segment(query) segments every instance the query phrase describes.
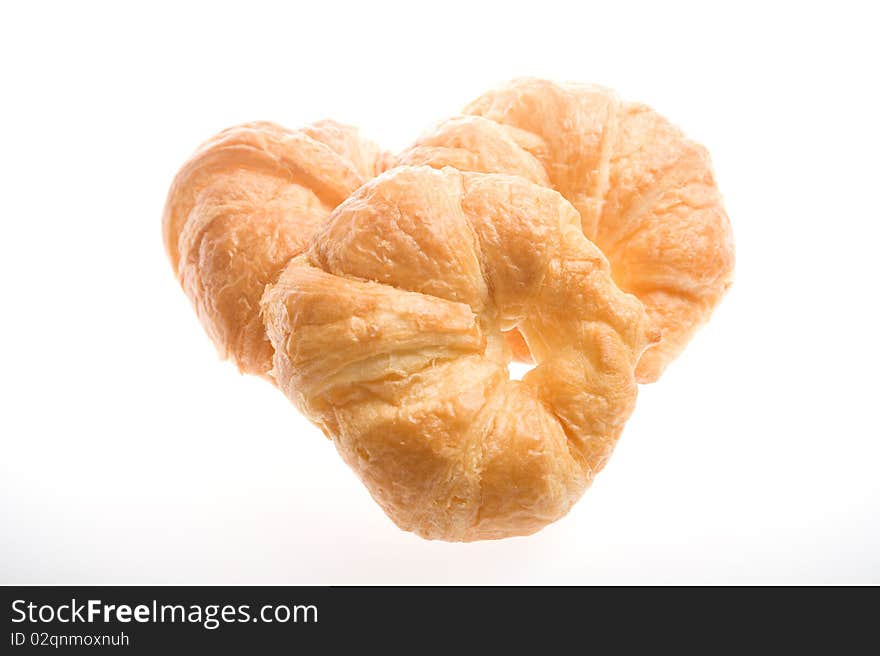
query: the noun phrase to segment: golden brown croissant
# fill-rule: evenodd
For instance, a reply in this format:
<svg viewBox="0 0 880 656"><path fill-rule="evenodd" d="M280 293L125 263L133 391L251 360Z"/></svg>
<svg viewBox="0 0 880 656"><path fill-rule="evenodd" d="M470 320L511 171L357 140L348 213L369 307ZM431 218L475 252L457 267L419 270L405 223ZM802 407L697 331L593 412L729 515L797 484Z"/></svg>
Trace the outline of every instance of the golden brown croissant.
<svg viewBox="0 0 880 656"><path fill-rule="evenodd" d="M463 173L454 168L398 167L362 186L331 214L302 255L294 257L262 299L262 312L275 353L273 374L284 393L329 436L380 505L400 527L430 539L475 540L529 534L565 514L604 465L634 405L637 389L633 370L643 350L659 338L639 301L614 286L605 257L582 233L579 214L559 193L516 176ZM508 379L509 353L501 331L516 326L525 334L537 364L520 382Z"/></svg>
<svg viewBox="0 0 880 656"><path fill-rule="evenodd" d="M668 364L677 357L698 327L706 321L730 284L735 263L732 233L712 172L708 154L703 147L685 138L680 131L645 105L621 102L612 91L596 86L556 83L535 79L521 79L485 94L466 107L463 116L439 124L398 157L397 164L451 166L467 171L510 173L558 190L579 211L583 233L600 248L611 263L613 278L622 289L639 297L662 332L662 341L644 353L636 371L641 383L656 381ZM518 358L528 358L528 349L516 338L511 343Z"/></svg>
<svg viewBox="0 0 880 656"><path fill-rule="evenodd" d="M384 167L384 156L376 145L361 138L354 128L330 121L322 121L293 132L264 121L230 128L202 145L176 176L169 192L163 219L163 236L172 265L204 326L223 357L230 357L243 372L266 376L271 368L272 350L259 315L259 301L267 283L274 282L284 265L304 248L316 228L342 200Z"/></svg>

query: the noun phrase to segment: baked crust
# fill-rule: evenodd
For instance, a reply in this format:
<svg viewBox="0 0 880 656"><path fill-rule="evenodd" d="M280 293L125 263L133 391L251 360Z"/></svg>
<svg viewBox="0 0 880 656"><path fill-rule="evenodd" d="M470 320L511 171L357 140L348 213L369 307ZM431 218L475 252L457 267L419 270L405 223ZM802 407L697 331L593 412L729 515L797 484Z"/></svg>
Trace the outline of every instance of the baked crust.
<svg viewBox="0 0 880 656"><path fill-rule="evenodd" d="M270 122L255 122L227 129L202 145L178 173L171 186L163 215L163 236L172 267L221 357L231 359L241 371L266 377L271 367L272 350L259 315L259 302L266 285L274 281L291 258L301 252L321 222L347 196L384 167L385 155L372 143L360 137L354 128L331 121L322 121L292 132Z"/></svg>
<svg viewBox="0 0 880 656"><path fill-rule="evenodd" d="M398 167L365 184L333 212L302 255L294 258L262 298L262 313L275 353L273 375L284 393L327 434L385 512L402 528L426 538L461 541L530 534L565 514L606 462L636 401L634 368L643 350L660 337L638 300L615 287L605 257L581 232L579 214L559 193L516 176L464 173L452 168L422 167ZM509 351L501 331L518 325L528 342L537 364L520 382L508 379Z"/></svg>
<svg viewBox="0 0 880 656"><path fill-rule="evenodd" d="M452 118L432 128L396 159L398 164L426 164L434 167L453 166L466 171L510 173L556 189L579 211L583 233L601 249L610 262L616 283L639 298L663 334L660 343L644 353L636 371L639 382L656 382L668 364L679 355L695 332L708 318L732 282L734 263L733 237L706 149L686 138L678 129L645 105L622 102L613 91L594 85L564 84L529 78L516 80L481 96L464 109L465 116ZM527 348L516 333L511 334L511 345L518 358L528 359Z"/></svg>

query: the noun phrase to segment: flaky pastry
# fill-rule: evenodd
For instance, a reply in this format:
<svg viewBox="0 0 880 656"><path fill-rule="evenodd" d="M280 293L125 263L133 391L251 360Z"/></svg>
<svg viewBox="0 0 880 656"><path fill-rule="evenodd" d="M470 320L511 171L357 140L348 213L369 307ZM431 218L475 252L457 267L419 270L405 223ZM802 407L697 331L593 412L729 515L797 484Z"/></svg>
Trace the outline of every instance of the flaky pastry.
<svg viewBox="0 0 880 656"><path fill-rule="evenodd" d="M732 233L713 175L708 153L647 106L623 102L610 90L597 86L555 83L536 79L519 79L483 95L465 108L464 116L445 121L428 132L397 158L397 164L451 166L467 171L514 174L557 190L578 210L585 235L601 249L610 262L616 284L638 297L662 332L662 341L644 353L636 371L639 382L654 382L707 319L731 283L735 263ZM518 358L527 359L530 351L513 332L512 346Z"/></svg>
<svg viewBox="0 0 880 656"><path fill-rule="evenodd" d="M273 353L259 315L259 301L267 284L276 280L282 268L305 247L318 225L354 190L383 169L385 157L376 145L360 137L354 128L331 121L322 121L292 132L269 122L250 123L225 130L201 146L177 175L170 188L163 218L163 235L172 266L205 328L223 357L232 359L242 371L267 377Z"/></svg>
<svg viewBox="0 0 880 656"><path fill-rule="evenodd" d="M606 258L582 233L579 214L559 193L518 176L465 173L450 167L439 170L424 166L394 168L362 186L330 215L302 254L293 258L262 299L262 315L275 352L273 375L280 389L327 435L388 515L401 527L426 538L465 541L529 534L566 514L607 460L636 399L635 365L644 349L660 338L639 301L613 284ZM536 365L520 382L508 378L510 354L501 332L517 326L527 338Z"/></svg>
<svg viewBox="0 0 880 656"><path fill-rule="evenodd" d="M431 539L466 541L530 534L565 514L604 466L634 405L638 383L655 381L711 313L731 282L734 260L732 235L706 152L649 108L622 102L607 88L525 79L487 93L466 108L464 115L442 122L394 159L347 126L326 120L292 132L270 123L245 124L223 132L202 146L174 179L163 218L165 245L178 278L221 355L276 385L328 436L386 513L402 528ZM509 380L511 350L516 358L535 362L521 381Z"/></svg>

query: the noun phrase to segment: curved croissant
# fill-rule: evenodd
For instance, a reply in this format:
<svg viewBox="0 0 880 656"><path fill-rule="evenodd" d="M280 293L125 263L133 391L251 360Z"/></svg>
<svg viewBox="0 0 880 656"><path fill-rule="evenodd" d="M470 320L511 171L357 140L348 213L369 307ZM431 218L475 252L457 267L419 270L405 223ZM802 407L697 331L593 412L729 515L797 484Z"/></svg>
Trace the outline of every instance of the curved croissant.
<svg viewBox="0 0 880 656"><path fill-rule="evenodd" d="M259 301L266 285L275 281L283 266L305 247L318 225L353 191L384 168L384 156L376 145L361 138L354 128L330 121L322 121L293 132L268 122L250 123L225 130L201 146L178 173L169 192L163 219L163 235L172 266L206 330L223 357L230 357L243 372L266 376L271 368L272 350L259 315Z"/></svg>
<svg viewBox="0 0 880 656"><path fill-rule="evenodd" d="M644 353L636 371L639 382L657 381L667 365L678 356L699 326L705 322L731 283L735 259L732 234L712 172L708 153L647 106L621 102L612 91L596 86L557 83L534 79L520 79L483 95L465 108L463 116L439 124L398 157L397 164L451 166L467 171L509 173L558 190L579 212L584 234L601 249L610 262L616 284L638 297L662 332L662 341ZM517 356L527 359L529 350L519 340L511 341Z"/></svg>
<svg viewBox="0 0 880 656"><path fill-rule="evenodd" d="M643 350L659 338L639 301L614 286L605 257L582 233L579 214L558 193L515 176L466 174L452 168L402 167L387 172L355 191L321 226L304 253L293 259L262 299L262 313L275 354L273 374L284 393L329 436L379 504L400 527L437 540L477 540L529 534L565 514L604 465L634 405L637 391L633 370ZM520 382L508 379L509 353L501 331L516 326L526 335L537 364Z"/></svg>

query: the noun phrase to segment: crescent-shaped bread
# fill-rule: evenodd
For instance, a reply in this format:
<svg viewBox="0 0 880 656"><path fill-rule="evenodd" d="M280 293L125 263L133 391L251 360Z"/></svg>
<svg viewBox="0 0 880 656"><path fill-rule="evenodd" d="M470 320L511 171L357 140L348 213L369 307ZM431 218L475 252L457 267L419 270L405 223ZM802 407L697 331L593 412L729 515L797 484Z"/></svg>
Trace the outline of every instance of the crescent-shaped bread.
<svg viewBox="0 0 880 656"><path fill-rule="evenodd" d="M396 524L425 538L464 541L530 534L565 514L606 462L636 401L635 365L644 349L659 338L639 301L614 285L605 256L582 234L578 212L558 193L517 176L464 173L454 168L398 167L363 185L332 213L301 256L295 257L262 298L262 313L275 354L273 374L280 389L324 432ZM502 331L517 326L527 337L537 365L519 382L508 378L509 353Z"/></svg>
<svg viewBox="0 0 880 656"><path fill-rule="evenodd" d="M269 122L250 123L227 129L202 145L178 173L170 188L163 217L163 236L171 264L202 323L223 358L231 358L241 371L266 377L271 367L272 350L259 315L259 302L266 285L274 281L286 263L303 249L319 224L353 191L384 168L386 158L376 145L360 137L354 128L331 121L322 121L292 132Z"/></svg>
<svg viewBox="0 0 880 656"><path fill-rule="evenodd" d="M731 283L734 266L734 249L732 233L712 171L708 152L646 105L622 102L614 92L598 86L556 83L537 79L519 79L485 94L464 108L464 115L438 124L398 157L395 163L406 165L452 166L465 171L509 173L558 190L578 211L584 233L609 259L616 284L639 298L663 334L660 343L645 352L637 368L639 382L654 382L681 352L696 330L707 320ZM519 358L528 359L530 350L513 332L512 347Z"/></svg>

